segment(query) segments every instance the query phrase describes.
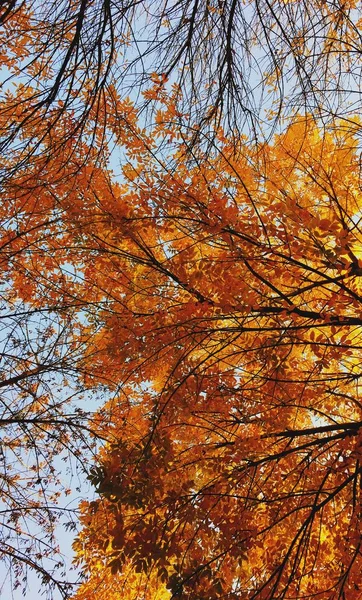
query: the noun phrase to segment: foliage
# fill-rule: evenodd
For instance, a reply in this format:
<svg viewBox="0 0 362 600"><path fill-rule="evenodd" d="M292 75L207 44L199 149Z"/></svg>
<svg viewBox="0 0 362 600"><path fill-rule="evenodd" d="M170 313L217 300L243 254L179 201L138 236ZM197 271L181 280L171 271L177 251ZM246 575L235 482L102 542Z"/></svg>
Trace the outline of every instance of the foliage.
<svg viewBox="0 0 362 600"><path fill-rule="evenodd" d="M28 571L35 571L45 585L58 588L62 595L68 595L70 575L64 573L64 560L59 550L56 533L60 523L67 528L75 529L77 520L77 504L74 500L85 472L87 462L94 454L99 437L90 421L96 405L91 392L84 398L82 358L90 337L86 324L91 315L84 312L85 300L77 290L77 261L83 264L84 256L77 251L75 258L74 240L79 226L76 219L65 220L65 210L71 208L73 189L83 196L87 193L87 180L78 162L84 157L69 146L51 160L47 151L21 168L13 169L12 155L2 163L9 175L2 183L2 200L0 209L1 327L0 349L1 371L0 429L1 433L0 460L0 553L10 574L14 588L26 585ZM22 139L34 143L44 133L40 130L23 128ZM65 123L59 123L58 132L53 130L53 139L62 134ZM50 135L41 142L51 148ZM77 184L71 173L77 171Z"/></svg>
<svg viewBox="0 0 362 600"><path fill-rule="evenodd" d="M57 524L65 518L73 529L76 516L65 505L71 489L62 479L60 461L67 460L70 479L75 469L95 486L97 499L80 504L82 530L73 546L85 577L74 598L215 600L219 598L353 600L361 594L361 416L360 379L362 264L360 126L354 99L360 91L360 20L355 2L252 2L112 3L107 0L11 1L1 3L1 58L4 68L0 114L2 146L0 226L1 270L1 394L0 551L19 587L30 568L65 597L75 590L64 573L55 535ZM122 175L113 175L114 147L122 153Z"/></svg>
<svg viewBox="0 0 362 600"><path fill-rule="evenodd" d="M115 92L123 99L131 94L139 107L150 108L153 103L148 91L154 77L179 84L177 108L181 125L196 127L190 144L203 139L203 134L213 135L216 125L221 125L236 139L245 132L257 139L265 138L287 114L312 112L322 119L354 113L360 97L361 40L359 3L355 0L338 1L312 0L248 0L241 2L234 0L183 0L179 2L149 0L122 2L106 0L46 0L41 2L7 0L1 3L0 12L2 59L5 78L7 130L2 147L17 146L32 154L34 147L22 143L21 129L42 123L44 134L53 128L64 115L71 114L74 120L68 125L66 137L83 137L86 129L94 140L105 134L102 110L105 99L108 103L107 120L116 116Z"/></svg>
<svg viewBox="0 0 362 600"><path fill-rule="evenodd" d="M83 530L74 546L88 578L75 598L228 598L356 598L360 592L361 548L360 522L361 444L360 354L361 344L361 257L359 153L355 135L360 123L338 123L323 133L311 119L300 118L270 144L250 147L245 139L237 150L219 133L220 153L189 158L182 143L175 151L173 169L143 159L142 153L134 151L132 182L101 207L102 217L81 232L99 250L93 266L103 290L109 290L107 309L97 313L103 325L95 341L98 353L92 372L102 380L105 371L122 386L101 411L105 429L111 421L116 442L106 445L91 476L101 498L83 506ZM178 132L170 123L157 127L169 137Z"/></svg>

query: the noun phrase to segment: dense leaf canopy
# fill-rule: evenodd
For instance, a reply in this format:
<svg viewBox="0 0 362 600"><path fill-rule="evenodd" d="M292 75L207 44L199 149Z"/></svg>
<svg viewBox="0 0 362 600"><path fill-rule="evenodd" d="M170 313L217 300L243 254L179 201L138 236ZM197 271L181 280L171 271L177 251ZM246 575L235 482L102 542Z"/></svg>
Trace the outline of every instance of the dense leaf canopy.
<svg viewBox="0 0 362 600"><path fill-rule="evenodd" d="M95 341L98 357L92 360L92 372L101 382L105 371L122 384L102 411L108 410L117 441L104 449L91 476L102 498L83 507L85 529L74 546L91 574L76 598L108 597L112 588L115 597L140 598L356 598L360 590L361 403L359 390L361 335L361 247L358 150L354 134L337 125L322 135L312 121L302 119L268 145L251 148L241 142L236 161L233 146L221 139L222 149L214 159L194 158L193 166L180 147L172 172L143 159L133 166L132 183L99 206L101 217L89 226L88 238L97 244L91 279L109 291L107 308L97 315L104 325Z"/></svg>

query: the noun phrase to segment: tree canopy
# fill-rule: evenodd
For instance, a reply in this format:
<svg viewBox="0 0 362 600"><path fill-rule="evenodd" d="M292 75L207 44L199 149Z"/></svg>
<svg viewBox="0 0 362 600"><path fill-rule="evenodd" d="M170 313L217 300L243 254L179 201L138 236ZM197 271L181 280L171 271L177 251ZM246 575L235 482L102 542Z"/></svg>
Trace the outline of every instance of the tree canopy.
<svg viewBox="0 0 362 600"><path fill-rule="evenodd" d="M1 381L0 555L8 565L16 587L25 581L27 569L36 570L45 585L77 600L211 600L356 599L362 594L361 573L362 402L360 393L362 332L361 127L359 112L361 16L355 3L318 2L118 3L84 0L47 2L6 2L1 5L3 79L0 118L3 158L1 174ZM80 585L66 574L56 539L58 521L71 529L81 526L74 544L76 563L82 574ZM87 476L95 491L94 500L83 500L76 511L67 508L66 497L82 487L75 478Z"/></svg>
<svg viewBox="0 0 362 600"><path fill-rule="evenodd" d="M253 147L241 142L236 160L227 139L220 139L221 149L214 158L194 157L193 167L186 152L179 148L172 173L158 162L134 165L127 195L116 195L89 238L97 241L98 257L108 265L98 268L104 289L113 289L107 309L98 314L104 326L96 342L98 357L92 372L102 380L104 370L123 383L106 407L117 440L103 449L91 476L101 499L82 506L84 529L74 546L90 577L75 597L83 600L95 597L156 598L357 598L360 591L361 554L360 550L361 404L359 389L361 334L361 265L359 155L355 135L337 124L322 133L311 120L301 119L267 145Z"/></svg>
<svg viewBox="0 0 362 600"><path fill-rule="evenodd" d="M176 102L180 123L194 128L194 143L205 135L211 136L219 124L237 142L239 136L246 133L254 139L267 138L283 117L307 111L325 122L337 115L346 116L358 112L361 89L361 18L358 0L271 0L207 0L183 0L179 2L150 0L115 2L108 0L50 0L31 2L27 0L8 0L1 3L0 14L2 54L5 81L16 86L8 91L2 112L7 116L7 130L3 140L3 147L16 146L34 153L35 147L22 139L22 130L42 123L43 136L65 115L72 115L65 137L82 137L86 133L99 141L114 117L125 118L116 108L115 99L118 94L123 99L130 95L144 111L154 105L146 93L152 80L158 77L177 83L179 87Z"/></svg>

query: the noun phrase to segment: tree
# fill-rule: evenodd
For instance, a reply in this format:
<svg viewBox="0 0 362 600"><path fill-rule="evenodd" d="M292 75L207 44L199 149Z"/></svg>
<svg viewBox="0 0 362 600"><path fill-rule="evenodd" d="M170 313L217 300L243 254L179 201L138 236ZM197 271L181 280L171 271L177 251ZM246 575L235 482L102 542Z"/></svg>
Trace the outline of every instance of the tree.
<svg viewBox="0 0 362 600"><path fill-rule="evenodd" d="M74 546L87 578L75 597L79 600L94 598L270 599L283 598L354 599L361 593L361 445L362 425L360 383L362 246L360 206L359 121L335 122L329 130L319 129L312 118L301 117L269 144L251 146L245 138L237 147L218 131L218 153L206 156L201 151L190 160L187 141L178 143L167 159L145 160L147 144L133 148L133 162L124 168L129 184L99 206L103 214L81 230L86 244L97 248L93 268L98 274L98 286L107 291L108 307L97 314L102 328L94 341L98 353L92 375L121 382L113 398L100 410L100 432L111 427L116 441L103 447L91 476L100 498L82 505L83 530ZM154 134L177 140L179 132L173 105L167 102Z"/></svg>
<svg viewBox="0 0 362 600"><path fill-rule="evenodd" d="M2 448L0 549L20 583L27 566L67 596L69 589L46 560L58 553L53 529L60 510L57 460L62 448L77 460L84 476L89 459L98 451L98 460L90 476L102 499L83 507L84 530L75 547L89 574L77 597L120 595L158 597L339 597L354 598L359 592L360 448L359 349L361 264L358 137L361 133L353 97L359 93L360 24L355 4L257 2L246 6L239 3L124 4L101 1L56 2L2 2L1 11L4 76L0 115L3 158L1 170L2 381L1 417ZM124 151L123 176L117 181L109 167L114 145ZM92 393L107 400L96 415L85 406ZM133 104L127 96L131 87L142 93ZM271 141L272 130L285 129Z"/></svg>
<svg viewBox="0 0 362 600"><path fill-rule="evenodd" d="M116 117L116 94L124 100L130 93L140 109L152 106L147 91L154 76L176 82L181 87L176 101L180 124L194 128L194 135L188 142L205 141L204 134L211 135L218 123L236 137L245 132L259 139L269 136L282 117L306 111L327 122L336 115L344 116L353 114L360 98L361 35L357 0L328 2L321 0L291 2L262 0L242 3L235 0L200 2L196 0L177 2L111 2L107 0L68 0L36 2L11 0L2 3L0 15L2 52L1 57L5 70L3 87L6 91L6 103L1 109L8 122L1 148L18 148L20 162L42 149L40 139L36 147L22 140L22 128L41 125L45 136L65 114L73 115L65 137L105 139L108 120ZM102 114L105 102L108 107L106 116ZM121 113L118 126L123 124Z"/></svg>
<svg viewBox="0 0 362 600"><path fill-rule="evenodd" d="M87 324L93 310L77 285L77 263L83 264L84 257L80 252L74 253L74 242L79 226L76 215L67 220L65 211L75 209L72 198L79 196L89 199L88 175L93 163L88 157L87 168L82 166L87 147L75 151L75 142L56 155L48 150L62 133L67 123L59 122L50 135L44 137L42 128L22 128L23 142L36 145L40 136L46 151L15 170L11 153L3 164L9 175L2 183L2 199L0 211L1 326L0 427L1 438L0 457L0 555L9 571L13 587L26 586L28 572L33 571L39 575L47 590L56 587L64 598L69 595L71 574L65 573L63 557L59 550L56 532L61 525L74 530L77 522L77 506L73 498L87 474L86 467L101 439L91 421L95 404L95 391L90 391L85 402L83 355L92 334Z"/></svg>

